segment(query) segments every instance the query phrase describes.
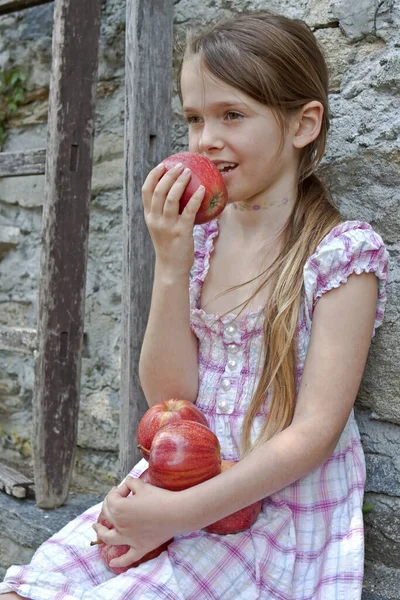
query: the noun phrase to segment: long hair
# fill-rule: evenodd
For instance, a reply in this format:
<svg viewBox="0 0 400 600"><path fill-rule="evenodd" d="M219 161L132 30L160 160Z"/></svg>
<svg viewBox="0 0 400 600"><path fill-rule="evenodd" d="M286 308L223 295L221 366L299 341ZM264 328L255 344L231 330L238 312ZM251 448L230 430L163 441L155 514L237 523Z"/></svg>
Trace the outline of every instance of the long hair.
<svg viewBox="0 0 400 600"><path fill-rule="evenodd" d="M297 383L297 330L303 286L303 266L323 237L342 220L340 213L333 205L324 184L314 172L324 155L329 126L328 73L323 55L312 32L304 22L263 11L240 14L226 21L220 22L207 31L197 35L189 30L184 57L199 55L205 68L216 77L258 101L274 109L280 123L283 138L289 116L311 101L318 100L324 107L321 131L316 139L302 150L299 161L297 194L293 210L280 234L281 250L275 261L262 275L258 289L244 304L244 308L264 286L270 283L272 291L268 304L263 325L264 339L264 360L260 377L245 418L242 434L242 454L246 454L255 446L261 444L290 425L294 415ZM271 400L267 419L253 446L251 439L251 424L270 394Z"/></svg>

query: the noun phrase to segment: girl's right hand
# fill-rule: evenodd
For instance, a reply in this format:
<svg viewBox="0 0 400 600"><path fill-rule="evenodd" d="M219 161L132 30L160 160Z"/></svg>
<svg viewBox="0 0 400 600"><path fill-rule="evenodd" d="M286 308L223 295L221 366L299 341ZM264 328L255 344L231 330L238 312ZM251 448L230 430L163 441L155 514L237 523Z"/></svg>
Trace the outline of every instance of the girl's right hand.
<svg viewBox="0 0 400 600"><path fill-rule="evenodd" d="M205 191L204 187L200 186L193 195L180 216L179 211L179 202L184 190L190 179L191 175L189 168L184 170L183 165L177 166L169 170L161 163L149 173L142 187L142 195L145 221L149 231L154 247L158 266L165 271L175 275L189 274L194 261L194 248L193 233L194 219L204 197Z"/></svg>

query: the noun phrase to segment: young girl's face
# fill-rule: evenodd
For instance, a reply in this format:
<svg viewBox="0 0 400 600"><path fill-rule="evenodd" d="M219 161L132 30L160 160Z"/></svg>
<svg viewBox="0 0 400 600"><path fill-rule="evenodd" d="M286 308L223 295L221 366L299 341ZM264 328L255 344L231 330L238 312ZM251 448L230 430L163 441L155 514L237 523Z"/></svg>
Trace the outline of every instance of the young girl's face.
<svg viewBox="0 0 400 600"><path fill-rule="evenodd" d="M184 61L181 79L181 87L183 102L183 113L189 129L189 151L204 155L215 163L221 171L228 189L229 202L245 202L253 205L280 195L284 197L291 193L297 173L298 153L291 142L291 128L284 134L283 143L280 124L269 107L256 101L249 96L219 79L202 67L198 55Z"/></svg>

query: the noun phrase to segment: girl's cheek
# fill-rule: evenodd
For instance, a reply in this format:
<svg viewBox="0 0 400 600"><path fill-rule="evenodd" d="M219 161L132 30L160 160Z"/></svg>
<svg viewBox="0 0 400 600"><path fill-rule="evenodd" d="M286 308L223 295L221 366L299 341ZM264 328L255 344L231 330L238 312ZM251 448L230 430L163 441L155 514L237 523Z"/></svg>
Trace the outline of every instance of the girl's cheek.
<svg viewBox="0 0 400 600"><path fill-rule="evenodd" d="M189 134L188 145L190 153L191 152L198 152L199 142L199 136L198 136L194 134Z"/></svg>

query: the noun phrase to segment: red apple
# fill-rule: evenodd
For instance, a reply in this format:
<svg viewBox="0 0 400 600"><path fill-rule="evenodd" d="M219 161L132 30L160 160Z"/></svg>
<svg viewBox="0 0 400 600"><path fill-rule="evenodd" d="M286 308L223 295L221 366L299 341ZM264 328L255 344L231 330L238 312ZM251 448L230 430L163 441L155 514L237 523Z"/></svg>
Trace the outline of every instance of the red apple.
<svg viewBox="0 0 400 600"><path fill-rule="evenodd" d="M136 567L142 563L157 557L164 551L173 540L172 538L155 549L147 553L140 559L125 567L119 567L109 566L112 559L117 558L127 553L130 548L130 545L109 545L99 540L96 542L92 542L91 545L99 544L100 555L109 570L116 574L120 574L126 572L128 569ZM104 515L101 511L97 521L109 529L113 529L113 526L105 519Z"/></svg>
<svg viewBox="0 0 400 600"><path fill-rule="evenodd" d="M261 510L262 504L262 499L223 518L204 528L206 532L222 535L238 533L247 529L255 522ZM234 461L222 461L221 466L221 473L236 464Z"/></svg>
<svg viewBox="0 0 400 600"><path fill-rule="evenodd" d="M168 170L172 168L179 162L191 169L191 177L186 187L180 200L179 213L181 214L186 205L194 193L200 185L205 185L205 193L204 198L196 215L194 223L199 224L205 223L213 219L221 213L226 205L228 196L226 186L223 178L217 167L207 158L200 154L188 152L181 152L166 158L163 162Z"/></svg>
<svg viewBox="0 0 400 600"><path fill-rule="evenodd" d="M171 399L159 402L147 410L140 421L137 433L138 448L139 448L143 457L148 459L152 442L155 434L161 427L171 422L179 420L187 420L199 422L208 427L208 423L202 412L191 402L181 399Z"/></svg>
<svg viewBox="0 0 400 600"><path fill-rule="evenodd" d="M149 471L150 483L164 489L179 491L201 483L220 473L220 445L217 437L209 428L199 422L181 420L173 422L159 429L155 435L151 447L149 459Z"/></svg>

